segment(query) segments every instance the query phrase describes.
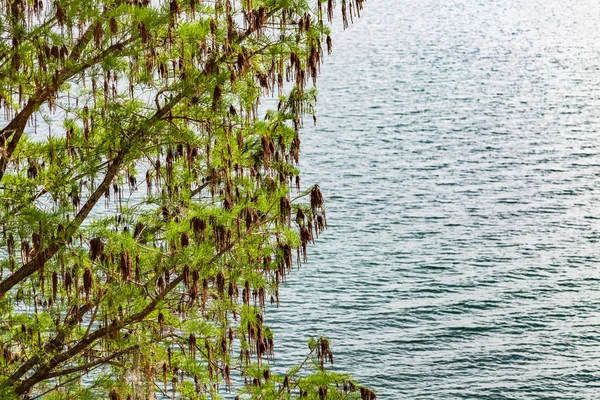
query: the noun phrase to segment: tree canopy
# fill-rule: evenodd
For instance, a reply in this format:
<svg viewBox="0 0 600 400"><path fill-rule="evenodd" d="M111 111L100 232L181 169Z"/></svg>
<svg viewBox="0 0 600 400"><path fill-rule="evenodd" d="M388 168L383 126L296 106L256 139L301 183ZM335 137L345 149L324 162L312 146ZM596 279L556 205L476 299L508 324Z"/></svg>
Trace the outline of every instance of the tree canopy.
<svg viewBox="0 0 600 400"><path fill-rule="evenodd" d="M271 372L267 359L273 356L274 334L263 322L266 305L279 302L279 286L294 267L306 261L308 246L327 226L323 197L318 185L302 187L299 176L300 129L305 115L314 115L316 80L325 51L332 51L328 23L334 18L334 0L170 0L0 0L0 239L0 398L68 399L220 398L228 391L242 398L373 399L376 395L347 376L324 369L333 358L326 338L311 340L306 361L281 376ZM343 26L361 13L363 0L340 0Z"/></svg>

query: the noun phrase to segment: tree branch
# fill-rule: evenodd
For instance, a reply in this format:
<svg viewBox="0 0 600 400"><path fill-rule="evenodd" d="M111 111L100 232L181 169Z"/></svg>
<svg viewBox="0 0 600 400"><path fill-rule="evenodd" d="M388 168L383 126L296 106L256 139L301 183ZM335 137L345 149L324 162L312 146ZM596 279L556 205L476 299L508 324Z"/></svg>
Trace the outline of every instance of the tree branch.
<svg viewBox="0 0 600 400"><path fill-rule="evenodd" d="M109 361L122 355L130 352L139 348L139 345L134 345L127 348L107 356L86 364L76 367L69 368L57 371L49 374L45 379L49 379L70 374L81 371L85 371L95 366L106 363Z"/></svg>

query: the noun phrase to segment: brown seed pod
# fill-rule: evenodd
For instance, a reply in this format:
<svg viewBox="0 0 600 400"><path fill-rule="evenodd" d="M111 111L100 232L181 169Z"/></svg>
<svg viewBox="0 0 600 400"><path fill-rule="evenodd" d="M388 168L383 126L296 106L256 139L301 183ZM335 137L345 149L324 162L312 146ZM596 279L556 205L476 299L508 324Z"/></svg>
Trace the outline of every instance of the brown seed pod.
<svg viewBox="0 0 600 400"><path fill-rule="evenodd" d="M89 298L89 295L93 285L93 275L91 270L88 266L84 271L83 280L83 286L84 292L86 296L86 300L90 299Z"/></svg>
<svg viewBox="0 0 600 400"><path fill-rule="evenodd" d="M327 226L326 223L325 219L322 215L318 215L317 218L317 225L316 225L319 231L321 231L325 230Z"/></svg>
<svg viewBox="0 0 600 400"><path fill-rule="evenodd" d="M188 232L183 232L181 235L181 240L180 238L181 246L184 248L189 246L190 242L190 240Z"/></svg>
<svg viewBox="0 0 600 400"><path fill-rule="evenodd" d="M7 364L11 364L13 361L13 355L9 347L5 347L3 350L3 357L5 361Z"/></svg>
<svg viewBox="0 0 600 400"><path fill-rule="evenodd" d="M56 4L56 17L58 25L62 27L65 23L65 18L66 14L65 11L60 5Z"/></svg>
<svg viewBox="0 0 600 400"><path fill-rule="evenodd" d="M55 270L52 274L52 298L55 303L56 301L58 286L58 274Z"/></svg>
<svg viewBox="0 0 600 400"><path fill-rule="evenodd" d="M376 394L369 389L365 387L360 387L360 390L361 400L376 400Z"/></svg>
<svg viewBox="0 0 600 400"><path fill-rule="evenodd" d="M326 398L328 389L325 387L319 387L319 399L321 400L325 400Z"/></svg>
<svg viewBox="0 0 600 400"><path fill-rule="evenodd" d="M142 43L142 44L146 44L148 42L149 38L149 33L145 26L146 25L142 22L141 21L138 25L138 33L141 39Z"/></svg>
<svg viewBox="0 0 600 400"><path fill-rule="evenodd" d="M280 213L281 221L284 225L288 220L289 222L291 211L291 204L289 199L286 195L286 197L282 197L280 200Z"/></svg>
<svg viewBox="0 0 600 400"><path fill-rule="evenodd" d="M187 265L185 265L183 269L183 275L184 285L189 288L190 280L190 267Z"/></svg>
<svg viewBox="0 0 600 400"><path fill-rule="evenodd" d="M217 274L216 279L216 285L217 291L219 294L223 293L224 289L225 279L223 274L220 270Z"/></svg>
<svg viewBox="0 0 600 400"><path fill-rule="evenodd" d="M114 35L118 33L118 23L115 17L111 17L109 21L109 24L110 32L113 36Z"/></svg>
<svg viewBox="0 0 600 400"><path fill-rule="evenodd" d="M231 302L232 300L233 302L234 293L235 295L235 290L233 282L230 281L228 287L228 296Z"/></svg>
<svg viewBox="0 0 600 400"><path fill-rule="evenodd" d="M196 351L196 347L197 341L196 337L192 332L189 336L188 340L189 346L189 350L193 357L195 357Z"/></svg>
<svg viewBox="0 0 600 400"><path fill-rule="evenodd" d="M314 185L313 189L311 191L310 200L311 206L311 210L312 210L315 215L317 210L317 209L322 208L324 202L322 194L320 190L319 185Z"/></svg>
<svg viewBox="0 0 600 400"><path fill-rule="evenodd" d="M119 267L121 272L122 280L127 281L131 280L133 275L133 263L130 255L127 250L123 250L120 254L120 260Z"/></svg>
<svg viewBox="0 0 600 400"><path fill-rule="evenodd" d="M137 254L135 260L135 280L140 283L141 279L140 258L139 254Z"/></svg>
<svg viewBox="0 0 600 400"><path fill-rule="evenodd" d="M302 208L298 208L296 216L296 220L299 224L304 222L305 216L305 214Z"/></svg>
<svg viewBox="0 0 600 400"><path fill-rule="evenodd" d="M94 238L90 240L90 252L89 252L91 260L94 261L98 258L102 258L104 255L104 244L100 238Z"/></svg>
<svg viewBox="0 0 600 400"><path fill-rule="evenodd" d="M245 214L245 219L246 229L250 229L250 228L254 222L258 219L258 215L255 209L253 208L247 208Z"/></svg>
<svg viewBox="0 0 600 400"><path fill-rule="evenodd" d="M212 109L214 111L215 111L221 99L222 95L222 90L220 86L218 85L216 85L213 92Z"/></svg>
<svg viewBox="0 0 600 400"><path fill-rule="evenodd" d="M176 1L178 0L171 0L169 6L171 18L173 21L180 12L180 7L178 2Z"/></svg>
<svg viewBox="0 0 600 400"><path fill-rule="evenodd" d="M66 271L64 276L63 283L65 289L69 294L70 288L72 286L73 282L72 276L70 271Z"/></svg>
<svg viewBox="0 0 600 400"><path fill-rule="evenodd" d="M134 235L133 235L135 239L139 239L144 229L144 224L141 222L137 222L134 229Z"/></svg>
<svg viewBox="0 0 600 400"><path fill-rule="evenodd" d="M171 217L170 211L168 205L167 207L166 205L162 207L161 210L162 215L165 221L170 221Z"/></svg>
<svg viewBox="0 0 600 400"><path fill-rule="evenodd" d="M37 166L35 162L30 161L29 166L27 170L27 177L30 179L34 179L36 178L38 174L38 170Z"/></svg>
<svg viewBox="0 0 600 400"><path fill-rule="evenodd" d="M93 32L94 42L96 47L100 47L102 43L103 33L104 33L102 25L103 24L99 21L95 24Z"/></svg>

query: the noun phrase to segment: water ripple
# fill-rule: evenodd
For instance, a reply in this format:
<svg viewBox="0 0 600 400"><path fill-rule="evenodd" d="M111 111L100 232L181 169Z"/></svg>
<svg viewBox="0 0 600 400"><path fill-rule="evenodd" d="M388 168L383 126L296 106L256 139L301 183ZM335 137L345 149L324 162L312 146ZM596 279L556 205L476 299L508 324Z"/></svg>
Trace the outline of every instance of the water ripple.
<svg viewBox="0 0 600 400"><path fill-rule="evenodd" d="M600 385L600 213L600 148L598 133L600 125L600 3L592 1L524 0L491 1L471 0L375 0L367 3L364 17L344 33L335 31L335 53L325 61L320 82L318 126L303 129L304 182L319 182L327 198L329 229L310 251L310 261L281 288L282 306L267 313L277 339L277 369L301 360L309 336L324 335L331 338L338 368L377 388L381 399L595 399Z"/></svg>

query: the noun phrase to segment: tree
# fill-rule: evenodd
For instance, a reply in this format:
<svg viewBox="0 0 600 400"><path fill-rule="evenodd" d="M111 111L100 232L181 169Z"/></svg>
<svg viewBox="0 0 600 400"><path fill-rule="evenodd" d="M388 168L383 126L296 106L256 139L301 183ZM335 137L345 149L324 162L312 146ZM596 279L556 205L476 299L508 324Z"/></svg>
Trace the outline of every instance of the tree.
<svg viewBox="0 0 600 400"><path fill-rule="evenodd" d="M264 360L273 354L273 333L262 322L267 303L278 303L278 288L292 268L306 259L308 245L327 226L323 197L317 184L302 191L297 166L300 147L299 131L304 114L314 114L316 79L325 49L332 51L325 18L332 22L334 0L212 0L105 0L0 0L0 107L4 113L0 139L0 316L0 398L152 398L157 395L197 399L218 398L222 387L258 398L375 398L369 389L357 386L348 376L324 370L325 362L332 357L326 338L310 342L308 360L281 377L273 375ZM363 0L341 0L343 25L361 12ZM277 96L277 109L261 110L261 98ZM315 374L304 374L305 366L314 366Z"/></svg>

